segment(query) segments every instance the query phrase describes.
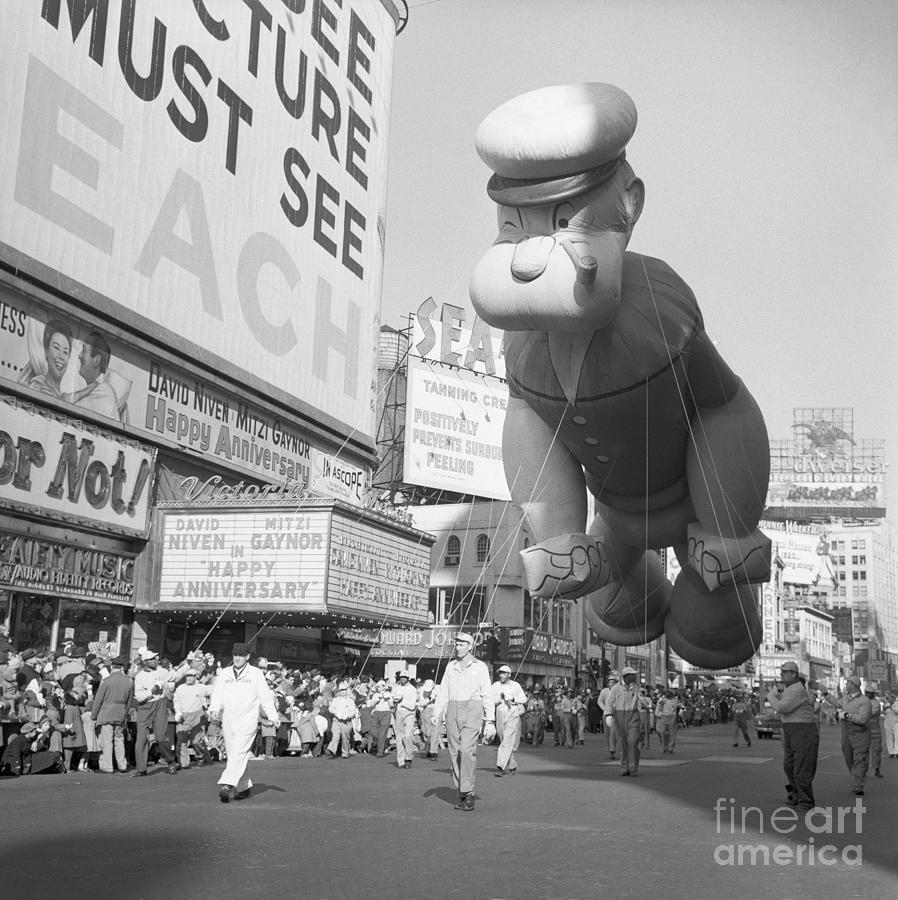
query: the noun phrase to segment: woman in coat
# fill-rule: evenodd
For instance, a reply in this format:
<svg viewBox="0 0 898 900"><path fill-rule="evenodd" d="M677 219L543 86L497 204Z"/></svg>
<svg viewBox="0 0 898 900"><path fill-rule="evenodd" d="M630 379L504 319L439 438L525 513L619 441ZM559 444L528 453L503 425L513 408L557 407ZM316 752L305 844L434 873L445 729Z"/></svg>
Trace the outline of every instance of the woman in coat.
<svg viewBox="0 0 898 900"><path fill-rule="evenodd" d="M86 752L87 748L82 716L84 709L84 696L74 690L66 691L64 699L65 707L63 723L66 728L62 741L66 770L70 772L76 769L81 770L87 767Z"/></svg>

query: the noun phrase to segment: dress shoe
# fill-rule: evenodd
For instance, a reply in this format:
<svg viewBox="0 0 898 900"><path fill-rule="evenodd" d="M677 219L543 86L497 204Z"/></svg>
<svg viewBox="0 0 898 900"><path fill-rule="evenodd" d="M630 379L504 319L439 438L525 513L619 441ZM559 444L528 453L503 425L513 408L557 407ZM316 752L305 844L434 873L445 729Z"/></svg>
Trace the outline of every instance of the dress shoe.
<svg viewBox="0 0 898 900"><path fill-rule="evenodd" d="M405 761L404 766L405 769L411 769L412 765L411 761Z"/></svg>
<svg viewBox="0 0 898 900"><path fill-rule="evenodd" d="M219 798L222 803L229 803L232 799L236 799L236 791L234 787L230 785L220 785Z"/></svg>
<svg viewBox="0 0 898 900"><path fill-rule="evenodd" d="M134 778L139 777L143 777L147 776L147 771L135 771L130 773L130 777Z"/></svg>
<svg viewBox="0 0 898 900"><path fill-rule="evenodd" d="M630 776L631 774L629 770L622 770L620 773L621 776L626 777Z"/></svg>
<svg viewBox="0 0 898 900"><path fill-rule="evenodd" d="M168 765L167 769L169 774L177 774L180 767L177 763L172 762Z"/></svg>
<svg viewBox="0 0 898 900"><path fill-rule="evenodd" d="M875 777L882 778L884 777L881 773L880 769L876 768L874 773Z"/></svg>
<svg viewBox="0 0 898 900"><path fill-rule="evenodd" d="M250 798L252 791L251 787L241 791L236 792L234 799L237 800L242 800Z"/></svg>
<svg viewBox="0 0 898 900"><path fill-rule="evenodd" d="M472 794L468 794L464 795L460 795L459 799L454 808L458 810L467 811L473 811L475 806L475 801Z"/></svg>
<svg viewBox="0 0 898 900"><path fill-rule="evenodd" d="M504 769L501 767L497 766L495 773L494 771L494 776L497 777L503 777L505 773Z"/></svg>
<svg viewBox="0 0 898 900"><path fill-rule="evenodd" d="M854 795L859 796L864 796L864 792L865 793L863 789L854 789L853 791Z"/></svg>
<svg viewBox="0 0 898 900"><path fill-rule="evenodd" d="M517 767L513 767L515 768L510 768L507 770L507 774L512 775L513 775L517 772Z"/></svg>

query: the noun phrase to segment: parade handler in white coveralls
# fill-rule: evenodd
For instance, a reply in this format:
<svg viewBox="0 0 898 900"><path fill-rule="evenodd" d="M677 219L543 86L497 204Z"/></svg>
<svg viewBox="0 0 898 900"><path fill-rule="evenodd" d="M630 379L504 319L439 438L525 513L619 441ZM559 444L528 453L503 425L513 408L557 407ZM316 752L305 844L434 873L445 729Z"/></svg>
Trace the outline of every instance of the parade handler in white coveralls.
<svg viewBox="0 0 898 900"><path fill-rule="evenodd" d="M521 731L521 717L526 709L527 699L523 689L518 682L511 679L511 668L507 665L502 665L498 670L499 680L491 686L496 718L496 728L500 741L497 757L496 777L515 773L517 768L515 753L520 743Z"/></svg>
<svg viewBox="0 0 898 900"><path fill-rule="evenodd" d="M485 742L495 737L495 708L493 704L489 671L485 663L475 658L473 652L475 640L472 635L460 632L455 637L455 658L448 663L438 690L431 724L437 725L445 713L447 738L453 783L460 793L454 809L472 812L475 803L474 792L476 769L476 748L482 729Z"/></svg>
<svg viewBox="0 0 898 900"><path fill-rule="evenodd" d="M227 765L218 782L220 786L219 797L224 804L233 799L245 799L251 795L252 782L247 773L247 763L251 755L261 713L269 721L278 722L279 715L273 695L261 670L249 665L249 646L243 643L235 643L232 649L233 664L221 670L214 683L208 712L213 721L220 720L227 756Z"/></svg>

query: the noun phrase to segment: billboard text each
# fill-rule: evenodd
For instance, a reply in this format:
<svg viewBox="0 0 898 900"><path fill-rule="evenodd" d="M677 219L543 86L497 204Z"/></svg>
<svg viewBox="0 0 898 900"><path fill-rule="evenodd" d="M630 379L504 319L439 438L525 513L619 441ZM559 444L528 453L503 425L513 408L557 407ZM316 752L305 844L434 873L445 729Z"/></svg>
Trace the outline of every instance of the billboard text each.
<svg viewBox="0 0 898 900"><path fill-rule="evenodd" d="M385 2L341 3L331 0L303 3L257 0L251 3L112 0L91 3L48 0L42 3L4 3L0 12L0 43L5 75L0 88L4 138L0 148L0 254L19 268L87 298L133 328L161 335L182 353L198 347L205 358L324 413L362 437L374 434L369 390L375 375L376 323L382 272L383 217L395 22Z"/></svg>

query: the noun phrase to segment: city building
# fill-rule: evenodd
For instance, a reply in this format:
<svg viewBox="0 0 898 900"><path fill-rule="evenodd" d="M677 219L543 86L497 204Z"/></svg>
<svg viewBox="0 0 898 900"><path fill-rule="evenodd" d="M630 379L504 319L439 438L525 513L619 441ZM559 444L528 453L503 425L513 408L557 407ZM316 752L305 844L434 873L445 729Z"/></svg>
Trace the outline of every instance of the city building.
<svg viewBox="0 0 898 900"><path fill-rule="evenodd" d="M405 623L410 606L395 606L376 580L406 564L404 545L425 546L424 537L387 514L365 513L377 448L372 403L382 265L382 234L393 45L400 17L392 0L381 0L358 9L331 5L324 29L317 18L272 5L266 63L276 80L257 78L247 19L227 14L231 41L218 40L196 4L144 14L124 3L121 16L106 17L104 4L14 5L5 14L4 27L17 38L7 65L22 77L1 87L5 134L0 192L0 514L0 621L8 627L13 646L55 649L67 641L111 656L149 646L176 660L197 646L222 651L264 629L255 645L307 663L354 656L359 647L343 640L352 625ZM330 563L329 550L367 543L336 583L319 574L292 580L316 586L315 595L290 595L273 546L251 546L254 533L273 538L291 529L266 524L285 513L310 515L327 546L292 547L309 568ZM174 557L180 554L191 583L215 582L222 551L246 566L239 594L162 591ZM215 73L219 92L161 90L170 55L186 48ZM231 522L253 509L260 528L243 542L210 530L210 523ZM315 59L316 79L285 87L284 61ZM121 31L119 63L97 78L104 48ZM149 63L130 60L153 39L155 28L163 37ZM309 125L323 115L331 125L326 142ZM427 586L414 587L426 612ZM413 561L399 578L415 580ZM337 139L346 155L330 151Z"/></svg>

